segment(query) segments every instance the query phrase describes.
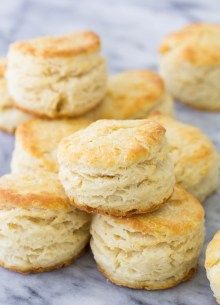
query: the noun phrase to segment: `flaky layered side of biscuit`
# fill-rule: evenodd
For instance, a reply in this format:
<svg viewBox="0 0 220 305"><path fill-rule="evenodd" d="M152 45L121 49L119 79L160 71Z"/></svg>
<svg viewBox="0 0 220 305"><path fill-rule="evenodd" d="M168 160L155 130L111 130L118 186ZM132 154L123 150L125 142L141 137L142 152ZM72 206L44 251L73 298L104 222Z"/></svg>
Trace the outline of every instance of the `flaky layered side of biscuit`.
<svg viewBox="0 0 220 305"><path fill-rule="evenodd" d="M179 186L176 186L173 194L161 208L152 213L134 216L130 218L118 218L110 216L96 215L93 219L91 227L91 246L94 257L101 272L114 283L120 285L132 288L152 290L169 288L191 277L197 268L197 264L204 237L204 211L200 203L192 196Z"/></svg>
<svg viewBox="0 0 220 305"><path fill-rule="evenodd" d="M7 85L5 77L5 73L7 60L4 58L0 58L0 129L9 133L14 133L17 127L22 123L31 119L31 116L19 110L14 108L13 102L8 92Z"/></svg>
<svg viewBox="0 0 220 305"><path fill-rule="evenodd" d="M124 215L148 212L158 208L172 193L175 180L174 175L173 163L168 155L168 146L165 137L165 130L158 124L154 122L146 120L129 120L125 121L109 120L101 120L92 124L88 127L62 140L58 149L59 175L66 192L71 199L73 204L79 208L89 212L93 212L111 214L119 216Z"/></svg>
<svg viewBox="0 0 220 305"><path fill-rule="evenodd" d="M35 176L26 174L20 175L10 174L0 178L0 245L1 249L0 254L0 265L6 268L23 273L36 272L41 272L54 269L69 264L78 257L85 247L89 239L89 231L90 217L86 214L75 209L71 206L56 176L52 174L39 173L35 172Z"/></svg>

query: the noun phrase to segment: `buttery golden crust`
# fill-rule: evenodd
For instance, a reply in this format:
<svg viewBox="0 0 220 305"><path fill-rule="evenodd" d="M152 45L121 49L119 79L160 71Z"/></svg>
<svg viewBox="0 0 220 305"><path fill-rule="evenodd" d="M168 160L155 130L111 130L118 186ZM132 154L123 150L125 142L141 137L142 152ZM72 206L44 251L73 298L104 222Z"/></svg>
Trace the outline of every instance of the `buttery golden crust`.
<svg viewBox="0 0 220 305"><path fill-rule="evenodd" d="M167 289L175 286L192 278L195 274L197 270L197 265L193 268L186 274L184 278L178 280L172 279L166 280L166 282L162 282L158 283L154 281L155 282L150 283L144 282L141 283L136 281L132 285L125 281L122 281L114 277L98 264L97 265L97 266L100 272L109 280L113 283L117 285L126 287L134 289L156 290L158 290Z"/></svg>
<svg viewBox="0 0 220 305"><path fill-rule="evenodd" d="M155 122L148 120L129 120L125 121L115 120L99 120L83 130L77 132L69 137L63 139L59 146L58 157L60 163L80 165L86 164L86 166L104 168L102 169L112 168L116 166L127 166L143 160L151 154L154 147L161 143L164 138L165 133L165 129Z"/></svg>
<svg viewBox="0 0 220 305"><path fill-rule="evenodd" d="M174 163L176 182L181 184L185 189L201 200L203 200L215 190L216 190L218 184L219 168L217 152L211 140L199 129L191 125L185 124L167 116L155 113L150 116L150 119L154 119L166 129L166 134L167 140L170 146L170 154Z"/></svg>
<svg viewBox="0 0 220 305"><path fill-rule="evenodd" d="M197 171L201 171L204 175L208 172L210 164L213 158L215 153L214 151L214 147L211 141L197 128L191 125L188 125L175 120L167 116L164 116L160 114L153 114L150 118L155 120L165 128L169 130L168 141L171 145L171 146L175 146L173 139L178 140L179 137L180 142L175 145L181 149L180 145L182 145L182 151L178 153L180 153L180 159L178 160L183 168L195 164L200 164L204 160L206 160L203 167Z"/></svg>
<svg viewBox="0 0 220 305"><path fill-rule="evenodd" d="M68 199L56 175L42 172L37 172L34 176L26 174L20 175L11 174L0 177L0 209L8 209L17 207L28 208L30 207L57 210L71 210L72 208Z"/></svg>
<svg viewBox="0 0 220 305"><path fill-rule="evenodd" d="M199 201L187 192L180 186L176 185L172 196L168 199L166 204L162 205L161 208L149 214L142 215L138 215L133 217L127 218L114 218L114 221L119 224L121 224L126 227L132 228L136 231L146 234L154 234L179 235L188 233L201 223L204 216L204 211Z"/></svg>
<svg viewBox="0 0 220 305"><path fill-rule="evenodd" d="M38 57L48 59L46 58L65 57L72 57L84 54L88 54L99 50L100 46L100 40L97 34L93 32L89 31L80 31L78 32L74 32L70 34L61 36L53 37L49 36L41 37L34 39L24 41L20 41L13 43L10 47L10 51L16 52L20 52L26 55L30 55L34 57Z"/></svg>
<svg viewBox="0 0 220 305"><path fill-rule="evenodd" d="M59 120L47 120L33 119L29 121L20 125L17 131L16 136L22 143L23 148L28 151L32 155L37 157L41 157L47 151L51 151L59 142L63 137L73 133L81 128L88 126L90 121L86 119Z"/></svg>
<svg viewBox="0 0 220 305"><path fill-rule="evenodd" d="M177 60L184 60L188 62L193 65L197 66L220 65L220 24L213 24L199 23L195 24L189 25L178 31L167 36L163 41L161 45L159 50L162 55L166 55L171 52L175 52Z"/></svg>
<svg viewBox="0 0 220 305"><path fill-rule="evenodd" d="M134 70L132 71L126 71L109 77L106 97L102 103L94 110L94 114L95 118L102 119L120 119L141 118L149 112L153 108L159 104L163 102L163 97L165 93L165 88L164 83L161 77L156 73L152 71L146 70Z"/></svg>
<svg viewBox="0 0 220 305"><path fill-rule="evenodd" d="M50 120L33 119L19 126L16 133L16 143L18 142L22 150L32 158L39 160L43 163L42 166L49 171L53 171L57 169L56 157L54 152L62 138L67 136L82 128L87 127L90 123L89 119ZM15 150L15 154L22 153Z"/></svg>

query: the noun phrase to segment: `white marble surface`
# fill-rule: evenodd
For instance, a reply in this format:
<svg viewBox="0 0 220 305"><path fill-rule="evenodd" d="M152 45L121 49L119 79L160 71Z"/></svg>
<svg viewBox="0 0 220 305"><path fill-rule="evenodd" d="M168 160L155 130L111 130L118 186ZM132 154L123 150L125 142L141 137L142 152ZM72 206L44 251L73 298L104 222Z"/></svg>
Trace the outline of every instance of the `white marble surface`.
<svg viewBox="0 0 220 305"><path fill-rule="evenodd" d="M90 28L98 32L103 40L104 53L109 58L109 71L114 72L126 69L147 67L157 70L157 55L156 51L161 38L167 33L178 28L187 23L197 21L220 22L220 0L183 1L173 0L104 0L82 0L78 1L64 0L40 0L36 1L20 0L1 0L0 5L0 51L2 55L6 54L8 45L13 40L45 34L59 34L80 28ZM97 270L90 251L73 265L64 269L44 274L24 276L0 269L0 305L107 305L172 305L212 305L216 304L209 287L203 266L204 260L204 250L203 250L197 275L190 281L172 289L155 292L139 291L118 287L106 281ZM194 124L202 128L213 140L220 151L220 114L198 112L177 104L177 114L180 119ZM205 205L206 211L206 226L207 230L206 243L220 226L220 192L209 198ZM0 174L8 173L11 153L13 146L13 137L0 133Z"/></svg>

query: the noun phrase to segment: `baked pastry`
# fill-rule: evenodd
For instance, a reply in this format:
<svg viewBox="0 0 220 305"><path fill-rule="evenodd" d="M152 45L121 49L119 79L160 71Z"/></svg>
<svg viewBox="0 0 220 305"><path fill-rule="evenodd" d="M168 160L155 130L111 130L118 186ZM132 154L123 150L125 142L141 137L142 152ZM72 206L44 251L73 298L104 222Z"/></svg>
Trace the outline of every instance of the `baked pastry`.
<svg viewBox="0 0 220 305"><path fill-rule="evenodd" d="M44 170L52 172L58 172L58 167L56 155L57 147L62 138L72 134L76 131L89 125L90 121L86 119L56 120L49 120L33 119L19 126L16 133L15 146L12 158L11 165L11 169L13 173L32 172L34 173L37 170Z"/></svg>
<svg viewBox="0 0 220 305"><path fill-rule="evenodd" d="M209 138L199 129L191 125L185 124L166 116L158 114L154 114L149 118L154 119L166 129L166 135L168 142L170 145L170 154L173 161L176 179L176 182L183 186L188 191L191 193L201 201L202 201L209 195L217 189L219 177L219 157L215 147Z"/></svg>
<svg viewBox="0 0 220 305"><path fill-rule="evenodd" d="M36 115L53 118L62 117L69 117L81 115L88 111L100 103L104 97L106 92L106 83L107 79L105 61L100 54L100 41L98 36L92 32L82 31L59 37L45 37L12 43L9 49L8 57L7 78L9 91L17 106L19 108Z"/></svg>
<svg viewBox="0 0 220 305"><path fill-rule="evenodd" d="M217 302L220 304L220 231L217 231L212 240L209 243L207 247L206 254L205 265L207 276L210 282L210 285L215 297Z"/></svg>
<svg viewBox="0 0 220 305"><path fill-rule="evenodd" d="M126 71L109 77L107 85L107 93L102 103L91 112L94 119L132 119L143 118L151 112L156 110L168 115L173 115L174 112L173 107L173 101L170 95L166 91L162 78L155 72L148 70L136 70L132 71Z"/></svg>
<svg viewBox="0 0 220 305"><path fill-rule="evenodd" d="M56 175L48 173L39 175L35 173L35 175L7 175L0 178L0 245L1 249L0 254L0 265L11 270L24 273L35 272L41 272L50 270L68 265L80 255L84 249L89 239L89 232L90 218L87 214L73 208L70 204L58 180Z"/></svg>
<svg viewBox="0 0 220 305"><path fill-rule="evenodd" d="M30 119L32 117L31 116L14 108L12 99L9 95L7 88L6 79L5 80L6 59L2 58L0 58L0 129L9 133L13 133L20 124Z"/></svg>
<svg viewBox="0 0 220 305"><path fill-rule="evenodd" d="M110 216L97 215L93 218L91 228L92 239L91 240L91 248L100 271L110 280L115 284L137 289L143 289L152 290L170 288L190 278L194 273L197 267L198 258L203 243L204 235L204 211L200 203L191 195L179 186L176 186L172 195L164 205L159 209L152 213L134 216L130 218L118 218Z"/></svg>
<svg viewBox="0 0 220 305"><path fill-rule="evenodd" d="M165 136L165 129L155 122L147 120L100 120L62 140L58 148L59 176L67 194L71 200L72 204L81 209L90 212L108 214L118 216L128 215L149 212L157 208L172 194L175 181L173 163L168 155L168 147Z"/></svg>
<svg viewBox="0 0 220 305"><path fill-rule="evenodd" d="M199 23L187 26L180 30L167 36L162 43L160 47L160 53L161 57L160 62L160 67L161 73L164 79L169 92L180 101L197 108L207 110L220 110L220 88L219 84L220 74L220 24L211 24Z"/></svg>

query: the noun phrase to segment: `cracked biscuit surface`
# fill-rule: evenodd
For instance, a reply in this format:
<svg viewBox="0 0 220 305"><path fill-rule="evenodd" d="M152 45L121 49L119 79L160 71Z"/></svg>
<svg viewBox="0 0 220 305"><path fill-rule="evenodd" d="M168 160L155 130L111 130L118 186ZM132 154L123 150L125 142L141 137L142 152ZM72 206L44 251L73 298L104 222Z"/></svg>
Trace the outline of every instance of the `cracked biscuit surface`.
<svg viewBox="0 0 220 305"><path fill-rule="evenodd" d="M10 174L0 178L0 265L6 268L23 273L36 272L41 272L50 270L67 265L77 258L84 249L89 239L89 233L90 217L85 213L77 210L72 207L56 175L50 174L36 173L32 176L26 174L20 175Z"/></svg>
<svg viewBox="0 0 220 305"><path fill-rule="evenodd" d="M175 181L173 164L168 154L168 147L165 136L165 129L155 122L148 120L129 120L125 121L115 120L99 120L83 130L77 132L61 141L58 150L59 176L67 194L71 200L72 204L85 211L116 215L118 216L148 212L158 208L172 193Z"/></svg>
<svg viewBox="0 0 220 305"><path fill-rule="evenodd" d="M58 37L43 37L25 41L21 41L11 44L8 55L7 78L9 91L17 107L27 112L43 117L55 118L62 117L70 117L82 115L100 103L106 92L106 83L107 79L106 72L105 60L100 54L100 50L101 46L99 38L95 33L87 31L82 31Z"/></svg>
<svg viewBox="0 0 220 305"><path fill-rule="evenodd" d="M137 289L145 289L150 290L170 288L191 277L196 270L200 251L203 243L204 235L204 211L199 201L177 184L172 195L162 207L156 211L148 214L136 215L129 218L125 217L119 218L111 216L101 215L94 216L91 227L91 246L94 257L101 272L115 284Z"/></svg>

